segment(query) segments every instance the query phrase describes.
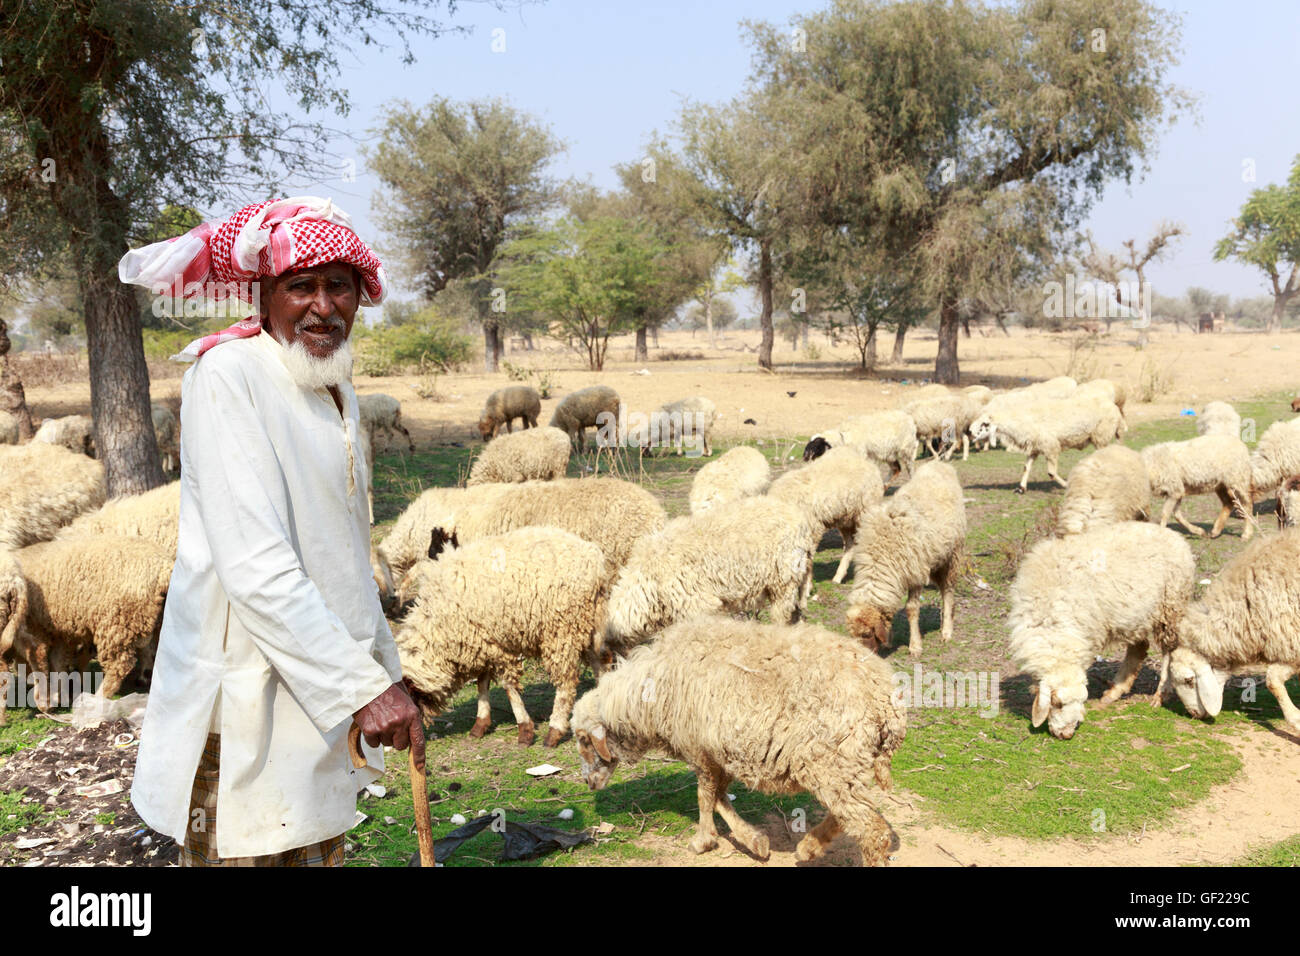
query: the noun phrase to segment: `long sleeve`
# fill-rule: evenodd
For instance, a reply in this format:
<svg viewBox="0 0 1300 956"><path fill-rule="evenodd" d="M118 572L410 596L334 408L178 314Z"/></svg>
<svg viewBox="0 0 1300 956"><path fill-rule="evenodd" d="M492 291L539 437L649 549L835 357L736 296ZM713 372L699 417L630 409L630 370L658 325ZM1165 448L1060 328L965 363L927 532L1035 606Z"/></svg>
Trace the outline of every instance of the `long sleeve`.
<svg viewBox="0 0 1300 956"><path fill-rule="evenodd" d="M282 471L296 463L282 462L262 419L243 367L218 360L216 354L204 358L192 371L193 383L182 409L182 454L197 491L200 517L217 577L236 617L315 726L325 734L388 688L392 682L386 668L372 657L331 610L302 565L287 520L295 503L287 502ZM299 501L300 519L311 520Z"/></svg>

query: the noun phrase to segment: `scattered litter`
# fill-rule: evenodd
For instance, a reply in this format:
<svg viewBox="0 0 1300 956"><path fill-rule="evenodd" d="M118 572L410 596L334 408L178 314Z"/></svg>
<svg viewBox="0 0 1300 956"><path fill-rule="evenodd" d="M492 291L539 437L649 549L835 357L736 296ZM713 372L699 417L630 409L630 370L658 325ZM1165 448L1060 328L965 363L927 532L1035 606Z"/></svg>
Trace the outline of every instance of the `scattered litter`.
<svg viewBox="0 0 1300 956"><path fill-rule="evenodd" d="M727 793L727 796L726 794L728 800L734 802L736 798L735 794Z"/></svg>
<svg viewBox="0 0 1300 956"><path fill-rule="evenodd" d="M358 810L355 812L354 821L351 827L356 827L368 819L368 815Z"/></svg>
<svg viewBox="0 0 1300 956"><path fill-rule="evenodd" d="M488 812L486 809L481 809L475 814L476 818L480 818L486 816Z"/></svg>
<svg viewBox="0 0 1300 956"><path fill-rule="evenodd" d="M574 811L568 807L559 811L558 815L559 819L566 820L571 820L574 816Z"/></svg>
<svg viewBox="0 0 1300 956"><path fill-rule="evenodd" d="M85 797L100 797L122 792L124 787L119 779L112 779L75 788L73 792L78 796Z"/></svg>
<svg viewBox="0 0 1300 956"><path fill-rule="evenodd" d="M115 736L113 743L113 747L120 748L129 746L136 742L135 735L130 733L125 733Z"/></svg>
<svg viewBox="0 0 1300 956"><path fill-rule="evenodd" d="M463 825L467 822L467 818L463 814L456 813L451 816L450 823L455 826L459 826Z"/></svg>
<svg viewBox="0 0 1300 956"><path fill-rule="evenodd" d="M494 826L492 831L500 833L505 843L499 861L520 860L561 849L568 849L593 840L593 836L586 832L573 832L535 824L506 819L502 830ZM436 841L434 845L435 860L444 861L463 843L475 836L497 820L497 816L488 816L457 828L445 837Z"/></svg>
<svg viewBox="0 0 1300 956"><path fill-rule="evenodd" d="M647 376L651 374L647 368L643 368L630 373L636 375Z"/></svg>
<svg viewBox="0 0 1300 956"><path fill-rule="evenodd" d="M593 828L594 833L601 835L605 835L611 833L616 828L615 825L607 821L600 822L600 824Z"/></svg>
<svg viewBox="0 0 1300 956"><path fill-rule="evenodd" d="M976 577L975 585L978 589L985 590L992 590L992 586L981 577Z"/></svg>
<svg viewBox="0 0 1300 956"><path fill-rule="evenodd" d="M74 700L70 710L69 721L74 728L81 730L97 727L106 722L126 720L133 731L138 732L142 725L149 695L142 693L133 693L117 699L107 699L91 693L82 693Z"/></svg>
<svg viewBox="0 0 1300 956"><path fill-rule="evenodd" d="M547 763L536 766L527 768L525 772L530 775L539 777L561 772L562 768Z"/></svg>
<svg viewBox="0 0 1300 956"><path fill-rule="evenodd" d="M393 825L397 823L396 819L391 816L384 816L383 819L384 824L389 826Z"/></svg>
<svg viewBox="0 0 1300 956"><path fill-rule="evenodd" d="M14 848L20 850L24 850L31 849L55 842L54 838L42 837L37 837L33 838L22 838L15 841Z"/></svg>
<svg viewBox="0 0 1300 956"><path fill-rule="evenodd" d="M1190 408L1185 408L1180 411L1180 416L1187 417L1195 417L1196 413L1194 409Z"/></svg>
<svg viewBox="0 0 1300 956"><path fill-rule="evenodd" d="M377 798L382 798L386 796L386 788L382 785L374 783L366 785L364 789L367 793Z"/></svg>
<svg viewBox="0 0 1300 956"><path fill-rule="evenodd" d="M1188 769L1192 764L1188 763L1172 769L1171 773L1176 773Z"/></svg>

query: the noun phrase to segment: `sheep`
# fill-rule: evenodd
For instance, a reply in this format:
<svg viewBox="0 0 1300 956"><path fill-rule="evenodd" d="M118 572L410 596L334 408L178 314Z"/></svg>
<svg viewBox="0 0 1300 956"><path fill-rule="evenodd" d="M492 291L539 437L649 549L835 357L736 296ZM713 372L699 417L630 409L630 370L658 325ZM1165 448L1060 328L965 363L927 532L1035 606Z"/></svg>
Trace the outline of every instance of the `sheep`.
<svg viewBox="0 0 1300 956"><path fill-rule="evenodd" d="M521 419L521 429L537 428L541 405L541 397L537 390L528 386L516 385L496 390L486 400L478 425L479 433L485 442L495 438L504 423L508 433L513 433L513 419Z"/></svg>
<svg viewBox="0 0 1300 956"><path fill-rule="evenodd" d="M1291 409L1293 413L1300 413L1300 396L1292 399L1291 405Z"/></svg>
<svg viewBox="0 0 1300 956"><path fill-rule="evenodd" d="M726 791L733 778L760 792L810 792L828 811L822 821L797 844L796 855L803 862L820 856L843 829L859 844L864 865L884 864L892 844L891 828L865 795L866 782L873 778L883 791L891 789L890 760L906 734L906 708L894 697L890 666L843 636L813 625L782 626L705 616L673 624L652 644L635 649L619 667L602 675L596 687L581 697L574 710L573 726L585 780L592 790L604 789L619 762L633 765L649 750L659 750L688 764L697 776L700 816L689 848L701 854L718 846L713 813L720 812L734 839L761 860L770 856L769 839L732 810Z"/></svg>
<svg viewBox="0 0 1300 956"><path fill-rule="evenodd" d="M179 426L176 415L166 406L155 403L151 405L151 416L156 438L156 442L161 456L163 471L169 473L177 469L179 461Z"/></svg>
<svg viewBox="0 0 1300 956"><path fill-rule="evenodd" d="M0 409L0 444L15 445L20 442L20 433L19 418L6 411Z"/></svg>
<svg viewBox="0 0 1300 956"><path fill-rule="evenodd" d="M92 458L96 457L93 420L87 415L72 415L60 418L45 419L35 433L32 441L55 445L60 445L72 451Z"/></svg>
<svg viewBox="0 0 1300 956"><path fill-rule="evenodd" d="M1300 476L1293 476L1282 483L1279 487L1276 494L1276 513L1279 529L1293 527L1300 523Z"/></svg>
<svg viewBox="0 0 1300 956"><path fill-rule="evenodd" d="M102 505L105 499L104 469L102 463L59 446L33 441L24 445L0 447L0 547L17 548L52 538L60 528L84 512Z"/></svg>
<svg viewBox="0 0 1300 956"><path fill-rule="evenodd" d="M886 502L869 510L860 522L852 560L855 564L854 581L846 617L849 633L875 651L889 643L894 612L906 601L912 657L923 653L918 614L922 589L931 582L940 588L942 597L942 639L947 642L953 633L953 593L964 547L966 528L963 491L954 468L942 462L927 462Z"/></svg>
<svg viewBox="0 0 1300 956"><path fill-rule="evenodd" d="M1106 379L1095 379L1079 385L1071 392L1065 396L1073 400L1080 400L1093 397L1099 397L1114 404L1120 412L1122 426L1121 434L1127 431L1127 422L1124 416L1124 409L1127 397L1127 390L1122 384Z"/></svg>
<svg viewBox="0 0 1300 956"><path fill-rule="evenodd" d="M616 391L606 386L597 385L581 389L565 397L556 406L549 424L562 429L569 435L575 449L580 453L585 449L585 428L616 423L619 416L620 400ZM602 420L604 414L613 417Z"/></svg>
<svg viewBox="0 0 1300 956"><path fill-rule="evenodd" d="M975 439L1000 440L1009 450L1026 455L1025 467L1016 491L1020 494L1025 493L1033 463L1041 455L1046 459L1048 475L1064 488L1067 484L1057 471L1061 450L1083 448L1090 443L1099 449L1115 441L1120 433L1122 421L1118 408L1111 401L1091 398L1082 401L1060 400L1038 400L1014 407L995 407L992 401L970 427Z"/></svg>
<svg viewBox="0 0 1300 956"><path fill-rule="evenodd" d="M813 436L804 449L803 461L811 461L832 447L846 445L853 448L865 457L891 466L890 482L901 472L910 479L918 447L917 428L910 415L902 411L894 410L873 413L847 419L835 428Z"/></svg>
<svg viewBox="0 0 1300 956"><path fill-rule="evenodd" d="M52 657L57 664L60 656L87 663L92 644L105 678L99 694L106 699L115 695L141 659L151 659L150 646L157 638L174 558L149 540L117 535L100 535L32 544L15 553L27 585L28 610L15 649L32 674L49 674ZM38 681L38 707L43 710L54 703L50 694L43 694Z"/></svg>
<svg viewBox="0 0 1300 956"><path fill-rule="evenodd" d="M649 416L649 420L636 426L629 426L629 442L646 450L655 446L676 446L679 455L684 454L688 443L693 450L693 454L701 454L705 457L712 456L711 433L716 417L716 406L713 401L702 396L692 396L665 404Z"/></svg>
<svg viewBox="0 0 1300 956"><path fill-rule="evenodd" d="M424 560L417 565L418 597L395 635L405 678L426 718L434 717L468 680L478 681L478 714L470 736L481 737L490 726L489 686L493 676L502 679L517 720L518 743L527 746L535 740L534 724L520 696L523 658L541 659L556 688L545 747L555 747L565 734L584 660L597 665L608 587L602 568L603 557L598 547L556 527L527 527L442 551L436 560Z"/></svg>
<svg viewBox="0 0 1300 956"><path fill-rule="evenodd" d="M1283 683L1300 668L1300 530L1287 529L1275 537L1259 539L1225 565L1200 600L1188 606L1177 625L1176 647L1167 657L1166 676L1191 717L1212 718L1221 711L1225 681L1229 675L1265 671L1265 684L1276 699L1290 728L1300 734L1300 715Z"/></svg>
<svg viewBox="0 0 1300 956"><path fill-rule="evenodd" d="M736 446L699 470L693 480L689 496L690 514L701 514L726 503L761 494L768 488L771 478L770 464L762 453L749 446Z"/></svg>
<svg viewBox="0 0 1300 956"><path fill-rule="evenodd" d="M108 500L101 508L83 513L55 535L56 540L92 535L111 534L139 537L152 541L172 556L177 552L180 499L180 481L174 481L144 493L118 497Z"/></svg>
<svg viewBox="0 0 1300 956"><path fill-rule="evenodd" d="M373 448L373 442L376 431L385 431L387 442L392 440L394 431L400 432L407 438L410 452L414 452L414 442L408 430L401 423L401 406L398 400L386 394L376 393L357 397L361 428L369 445Z"/></svg>
<svg viewBox="0 0 1300 956"><path fill-rule="evenodd" d="M531 480L549 480L564 476L570 458L571 446L568 436L561 430L549 426L522 431L518 436L511 433L491 439L474 462L466 486L474 486L487 483L516 483Z"/></svg>
<svg viewBox="0 0 1300 956"><path fill-rule="evenodd" d="M1011 589L1009 652L1019 672L1032 674L1039 682L1030 714L1034 728L1047 721L1051 735L1069 740L1084 717L1088 667L1107 647L1125 648L1125 657L1112 685L1101 698L1102 706L1116 701L1131 688L1152 642L1164 653L1173 645L1176 621L1194 592L1195 560L1185 539L1171 530L1143 522L1122 521L1066 537L1041 540L1022 561Z"/></svg>
<svg viewBox="0 0 1300 956"><path fill-rule="evenodd" d="M18 633L25 620L27 611L27 585L20 566L13 553L4 548L0 548L0 726L7 724L5 715L8 693L9 667Z"/></svg>
<svg viewBox="0 0 1300 956"><path fill-rule="evenodd" d="M1191 524L1181 512L1181 501L1185 496L1213 492L1219 496L1222 507L1209 535L1213 539L1221 533L1235 505L1241 511L1246 523L1243 540L1249 540L1255 531L1251 487L1251 466L1249 453L1244 443L1234 434L1210 434L1184 441L1160 443L1142 448L1141 454L1149 476L1153 495L1166 498L1159 523L1164 528L1171 516L1193 535L1204 536L1204 530Z"/></svg>
<svg viewBox="0 0 1300 956"><path fill-rule="evenodd" d="M1276 422L1268 427L1260 438L1250 460L1252 495L1253 500L1259 500L1275 490L1285 479L1300 472L1300 418Z"/></svg>
<svg viewBox="0 0 1300 956"><path fill-rule="evenodd" d="M548 525L559 527L597 545L603 553L605 573L610 579L626 561L637 538L663 528L666 518L663 507L652 494L636 484L611 478L558 479L552 481L478 485L472 488L435 488L424 492L397 519L386 538L376 549L386 596L395 594L395 583L426 551L432 530L439 527L465 543L525 526Z"/></svg>
<svg viewBox="0 0 1300 956"><path fill-rule="evenodd" d="M1143 459L1138 452L1116 443L1092 453L1081 460L1070 473L1067 488L1059 509L1056 531L1059 536L1077 534L1099 526L1147 516L1151 498L1151 485Z"/></svg>
<svg viewBox="0 0 1300 956"><path fill-rule="evenodd" d="M1197 435L1214 434L1224 434L1241 437L1241 417L1229 403L1214 401L1206 404L1196 422Z"/></svg>
<svg viewBox="0 0 1300 956"><path fill-rule="evenodd" d="M773 621L797 623L811 588L813 555L817 541L800 507L763 496L731 502L698 515L673 519L660 531L637 540L611 591L605 642L616 653L646 640L675 621L698 614L717 612L733 613L754 610L770 602Z"/></svg>
<svg viewBox="0 0 1300 956"><path fill-rule="evenodd" d="M880 502L885 492L878 467L849 448L841 447L833 449L804 467L789 472L773 482L767 494L771 497L788 502L802 508L814 535L814 540L819 541L827 529L834 528L840 533L843 544L843 555L833 580L837 584L843 581L851 561L857 527L866 511Z"/></svg>
<svg viewBox="0 0 1300 956"><path fill-rule="evenodd" d="M982 407L988 404L994 393L990 387L983 385L973 385L962 388L962 393L968 396L976 402Z"/></svg>
<svg viewBox="0 0 1300 956"><path fill-rule="evenodd" d="M963 460L968 460L969 442L967 431L971 424L981 413L982 406L974 397L957 392L950 392L946 394L932 394L904 405L903 409L912 419L915 425L917 437L937 458L940 454L940 448L944 448L942 457L949 459L958 443L963 446Z"/></svg>

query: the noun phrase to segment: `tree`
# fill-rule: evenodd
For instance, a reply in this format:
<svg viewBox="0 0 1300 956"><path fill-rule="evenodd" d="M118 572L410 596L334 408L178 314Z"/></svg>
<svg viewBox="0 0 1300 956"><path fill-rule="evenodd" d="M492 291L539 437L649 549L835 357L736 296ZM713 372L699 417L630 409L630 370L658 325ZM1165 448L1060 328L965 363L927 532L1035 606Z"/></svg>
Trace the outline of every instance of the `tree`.
<svg viewBox="0 0 1300 956"><path fill-rule="evenodd" d="M378 145L367 156L385 189L374 205L391 239L387 244L432 299L455 278L471 282L484 339L486 370L496 372L503 349L501 331L509 320L493 290L496 258L512 223L536 216L553 206L559 197L558 186L545 171L564 146L543 125L499 100L476 100L461 106L439 96L420 112L404 102L387 110Z"/></svg>
<svg viewBox="0 0 1300 956"><path fill-rule="evenodd" d="M1213 257L1218 261L1232 258L1260 269L1268 276L1274 306L1267 326L1270 333L1280 330L1284 313L1289 303L1300 291L1300 155L1296 156L1286 186L1269 185L1253 191L1233 224L1233 230L1216 244Z"/></svg>
<svg viewBox="0 0 1300 956"><path fill-rule="evenodd" d="M700 304L701 325L693 325L692 329L702 327L707 329L710 347L716 347L715 329L724 328L736 319L737 315L734 305L725 297L744 285L744 279L737 270L731 258L726 263L709 271L707 279L694 290L694 297Z"/></svg>
<svg viewBox="0 0 1300 956"><path fill-rule="evenodd" d="M801 163L810 180L800 197L816 202L821 220L878 238L887 254L916 263L923 288L940 309L936 381L955 385L959 377L957 342L960 303L1016 271L1018 257L1050 258L1109 178L1129 178L1149 154L1158 124L1188 101L1186 95L1165 84L1177 33L1177 20L1144 0L1017 0L1009 5L987 6L966 0L836 0L823 12L795 17L794 44L789 29L749 24L756 51L755 81L766 92L784 91L803 107L792 114L803 122Z"/></svg>
<svg viewBox="0 0 1300 956"><path fill-rule="evenodd" d="M183 4L152 0L0 0L0 202L6 227L0 238L0 278L35 277L52 257L67 251L84 305L96 447L105 467L109 495L145 491L163 480L150 411L148 380L135 291L117 281L117 263L131 244L144 236L166 204L203 206L250 192L266 195L271 183L304 173L317 182L340 172L323 126L293 122L268 104L262 88L270 77L280 78L305 114L320 108L345 109L348 97L337 85L340 50L376 43L378 32L438 34L439 26L401 1L357 0L345 8L320 0L289 4L271 0L196 0Z"/></svg>
<svg viewBox="0 0 1300 956"><path fill-rule="evenodd" d="M1145 276L1145 267L1153 261L1161 261L1169 251L1174 240L1185 233L1185 226L1164 220L1157 227L1143 249L1138 250L1136 238L1123 241L1126 256L1099 249L1090 230L1085 234L1089 249L1080 262L1087 272L1113 287L1116 302L1138 313L1138 327L1144 330L1149 322L1151 303ZM1130 270L1136 278L1135 289L1126 289L1121 273ZM1109 333L1114 316L1112 309L1107 309L1102 317Z"/></svg>
<svg viewBox="0 0 1300 956"><path fill-rule="evenodd" d="M706 301L697 301L687 309L684 317L686 325L694 332L701 329L706 329L712 337L718 330L727 328L737 320L738 314L736 307L730 298L715 293L706 296Z"/></svg>

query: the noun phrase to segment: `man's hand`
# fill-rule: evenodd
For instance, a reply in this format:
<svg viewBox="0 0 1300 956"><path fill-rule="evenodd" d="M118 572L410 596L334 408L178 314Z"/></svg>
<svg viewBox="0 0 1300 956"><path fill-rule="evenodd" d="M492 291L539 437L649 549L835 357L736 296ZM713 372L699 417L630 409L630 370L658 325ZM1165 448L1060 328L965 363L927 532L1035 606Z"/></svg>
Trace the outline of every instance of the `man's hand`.
<svg viewBox="0 0 1300 956"><path fill-rule="evenodd" d="M354 717L367 743L372 746L386 745L401 750L411 747L417 768L423 771L425 763L425 741L421 713L401 683L394 683L379 696L354 713Z"/></svg>

